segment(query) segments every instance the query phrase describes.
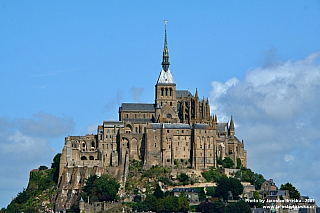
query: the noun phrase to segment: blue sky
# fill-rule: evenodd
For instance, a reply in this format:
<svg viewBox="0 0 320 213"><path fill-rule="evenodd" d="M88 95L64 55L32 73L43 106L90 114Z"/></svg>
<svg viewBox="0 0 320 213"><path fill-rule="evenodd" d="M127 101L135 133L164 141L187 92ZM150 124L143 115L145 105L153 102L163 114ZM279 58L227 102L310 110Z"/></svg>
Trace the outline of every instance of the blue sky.
<svg viewBox="0 0 320 213"><path fill-rule="evenodd" d="M95 128L105 120L114 120L118 118L117 111L122 102L154 103L154 86L160 72L164 37L164 19L168 20L168 42L170 54L171 70L178 89L189 89L193 94L197 87L200 96L209 97L212 113L217 114L219 121L226 121L233 115L237 128L236 133L237 137L244 140L248 155L248 167L264 175L265 179L273 178L277 185L290 182L298 188L302 195L307 195L320 201L319 143L320 139L319 127L320 49L320 1L183 1L123 1L119 2L101 1L90 2L86 1L10 1L0 0L0 7L0 167L0 208L7 206L13 197L27 185L30 170L43 165L49 166L55 154L61 151L64 144L64 137L68 135L82 135L96 132Z"/></svg>

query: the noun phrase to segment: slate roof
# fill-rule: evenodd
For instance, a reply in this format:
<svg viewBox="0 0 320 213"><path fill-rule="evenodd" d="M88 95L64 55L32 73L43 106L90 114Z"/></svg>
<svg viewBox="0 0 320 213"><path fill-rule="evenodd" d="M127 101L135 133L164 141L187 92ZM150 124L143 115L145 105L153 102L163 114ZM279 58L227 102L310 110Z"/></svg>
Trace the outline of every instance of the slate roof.
<svg viewBox="0 0 320 213"><path fill-rule="evenodd" d="M209 125L207 124L195 124L194 127L194 129L205 129L209 127Z"/></svg>
<svg viewBox="0 0 320 213"><path fill-rule="evenodd" d="M176 90L176 97L179 98L182 96L183 97L189 97L193 95L187 90Z"/></svg>
<svg viewBox="0 0 320 213"><path fill-rule="evenodd" d="M120 111L155 111L155 109L154 104L138 103L122 103L121 108L120 106Z"/></svg>
<svg viewBox="0 0 320 213"><path fill-rule="evenodd" d="M123 127L124 125L122 121L104 121L103 124L104 127L115 127L113 126Z"/></svg>
<svg viewBox="0 0 320 213"><path fill-rule="evenodd" d="M228 131L228 123L218 123L218 130L219 132L223 132Z"/></svg>
<svg viewBox="0 0 320 213"><path fill-rule="evenodd" d="M170 69L168 67L168 69L166 72L163 68L161 71L158 79L157 84L175 84L175 83L172 76Z"/></svg>
<svg viewBox="0 0 320 213"><path fill-rule="evenodd" d="M147 123L151 121L153 119L148 118L142 119L144 118L135 118L131 119L127 118L124 118L121 120L126 121L137 123Z"/></svg>
<svg viewBox="0 0 320 213"><path fill-rule="evenodd" d="M162 129L160 128L169 129L191 129L191 126L189 124L175 123L174 124L166 123L160 124L162 123L150 123L149 126L154 129Z"/></svg>
<svg viewBox="0 0 320 213"><path fill-rule="evenodd" d="M181 191L186 192L192 192L199 193L199 191L197 189L193 188L175 188L170 192L183 192Z"/></svg>

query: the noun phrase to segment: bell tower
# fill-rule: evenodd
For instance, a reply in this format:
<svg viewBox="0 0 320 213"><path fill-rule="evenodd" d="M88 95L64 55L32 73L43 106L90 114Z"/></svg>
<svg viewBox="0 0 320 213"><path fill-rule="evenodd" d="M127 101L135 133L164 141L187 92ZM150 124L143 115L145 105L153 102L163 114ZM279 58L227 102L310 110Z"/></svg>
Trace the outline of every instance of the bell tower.
<svg viewBox="0 0 320 213"><path fill-rule="evenodd" d="M172 107L176 114L177 112L177 108L176 89L176 85L173 79L171 72L169 68L170 63L169 62L169 52L167 42L167 22L165 19L165 37L163 53L162 65L162 69L159 76L158 80L155 86L155 105L157 105L162 108L163 107L167 104L168 105Z"/></svg>

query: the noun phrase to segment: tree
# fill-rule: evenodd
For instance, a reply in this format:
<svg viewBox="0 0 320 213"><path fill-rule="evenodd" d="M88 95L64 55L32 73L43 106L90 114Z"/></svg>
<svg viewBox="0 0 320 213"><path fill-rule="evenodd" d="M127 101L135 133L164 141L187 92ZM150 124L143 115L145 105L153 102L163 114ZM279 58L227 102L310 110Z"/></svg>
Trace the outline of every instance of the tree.
<svg viewBox="0 0 320 213"><path fill-rule="evenodd" d="M147 195L144 201L144 202L146 205L149 211L156 211L156 207L157 207L156 203L157 199L154 195Z"/></svg>
<svg viewBox="0 0 320 213"><path fill-rule="evenodd" d="M197 208L197 211L200 212L211 213L215 212L214 209L214 204L211 202L203 202L199 204Z"/></svg>
<svg viewBox="0 0 320 213"><path fill-rule="evenodd" d="M248 203L242 200L239 201L234 203L230 203L230 204L226 206L224 212L227 213L231 213L229 212L236 213L251 213L251 211L250 207Z"/></svg>
<svg viewBox="0 0 320 213"><path fill-rule="evenodd" d="M40 170L38 171L47 170L48 168L48 167L44 165L41 165L38 169Z"/></svg>
<svg viewBox="0 0 320 213"><path fill-rule="evenodd" d="M237 196L243 193L244 186L243 188L243 186L239 180L234 178L229 178L229 191L231 191L233 195L233 196Z"/></svg>
<svg viewBox="0 0 320 213"><path fill-rule="evenodd" d="M168 196L163 199L163 203L165 211L168 212L173 212L173 211L175 212L179 210L178 197L172 196Z"/></svg>
<svg viewBox="0 0 320 213"><path fill-rule="evenodd" d="M179 197L178 200L178 206L179 212L188 212L189 208L189 203L186 197Z"/></svg>
<svg viewBox="0 0 320 213"><path fill-rule="evenodd" d="M300 194L298 190L290 183L289 182L285 184L283 184L285 185L281 184L280 190L288 190L289 192L289 194L290 198L297 199L301 198L300 197Z"/></svg>
<svg viewBox="0 0 320 213"><path fill-rule="evenodd" d="M217 197L221 197L225 200L229 199L228 198L228 196L229 186L228 188L229 181L227 177L222 177L217 183L216 192L215 190L216 194Z"/></svg>
<svg viewBox="0 0 320 213"><path fill-rule="evenodd" d="M180 173L180 175L177 175L177 179L185 185L187 185L189 183L189 179L190 179L188 175L184 173Z"/></svg>
<svg viewBox="0 0 320 213"><path fill-rule="evenodd" d="M231 158L227 157L226 156L222 162L222 166L225 168L233 168L234 164L233 160Z"/></svg>
<svg viewBox="0 0 320 213"><path fill-rule="evenodd" d="M53 159L53 161L51 167L53 170L53 180L57 185L58 183L59 175L59 171L60 163L61 153L58 153L58 155L57 153Z"/></svg>
<svg viewBox="0 0 320 213"><path fill-rule="evenodd" d="M209 196L210 196L214 197L215 193L215 187L206 187L206 192L207 190L206 194Z"/></svg>
<svg viewBox="0 0 320 213"><path fill-rule="evenodd" d="M100 177L96 176L98 175L93 175L89 177L86 180L85 185L82 189L83 191L82 195L85 199L87 196L92 197L91 200L93 202L92 198L96 197L99 201L112 201L118 199L118 195L117 194L120 187L120 185L116 180L116 179L111 177L111 176L105 174Z"/></svg>
<svg viewBox="0 0 320 213"><path fill-rule="evenodd" d="M255 189L258 190L260 189L262 184L265 180L265 179L262 174L254 173L251 179L250 183L255 186Z"/></svg>
<svg viewBox="0 0 320 213"><path fill-rule="evenodd" d="M165 197L164 196L164 194L159 185L160 184L157 184L155 190L153 194L157 199Z"/></svg>
<svg viewBox="0 0 320 213"><path fill-rule="evenodd" d="M204 188L202 187L199 187L195 188L199 191L199 195L198 193L199 199L200 201L204 201L206 199L206 195L204 191Z"/></svg>
<svg viewBox="0 0 320 213"><path fill-rule="evenodd" d="M157 198L156 205L156 210L157 212L161 212L165 210L163 202L163 199L159 198L158 200Z"/></svg>
<svg viewBox="0 0 320 213"><path fill-rule="evenodd" d="M239 158L237 158L237 164L236 168L239 169L242 167L241 159Z"/></svg>
<svg viewBox="0 0 320 213"><path fill-rule="evenodd" d="M209 182L216 182L223 176L224 176L220 171L215 169L211 167L209 171L203 172L201 173L204 178Z"/></svg>
<svg viewBox="0 0 320 213"><path fill-rule="evenodd" d="M237 196L243 193L243 187L241 183L238 179L232 178L222 177L217 183L216 192L215 190L216 196L221 197L225 200L229 199L228 198L228 192L231 191L233 196Z"/></svg>

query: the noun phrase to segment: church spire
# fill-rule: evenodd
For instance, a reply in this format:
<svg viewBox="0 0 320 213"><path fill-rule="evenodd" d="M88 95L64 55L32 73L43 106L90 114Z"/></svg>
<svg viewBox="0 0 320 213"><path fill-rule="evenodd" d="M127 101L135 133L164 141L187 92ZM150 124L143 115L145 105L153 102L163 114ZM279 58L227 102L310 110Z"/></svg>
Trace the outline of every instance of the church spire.
<svg viewBox="0 0 320 213"><path fill-rule="evenodd" d="M169 65L170 65L169 60L169 52L167 44L167 30L166 28L167 24L167 20L165 20L165 39L164 43L163 56L162 67L164 71L168 71Z"/></svg>
<svg viewBox="0 0 320 213"><path fill-rule="evenodd" d="M231 116L231 119L229 129L230 135L235 135L235 129L234 125L233 116Z"/></svg>

